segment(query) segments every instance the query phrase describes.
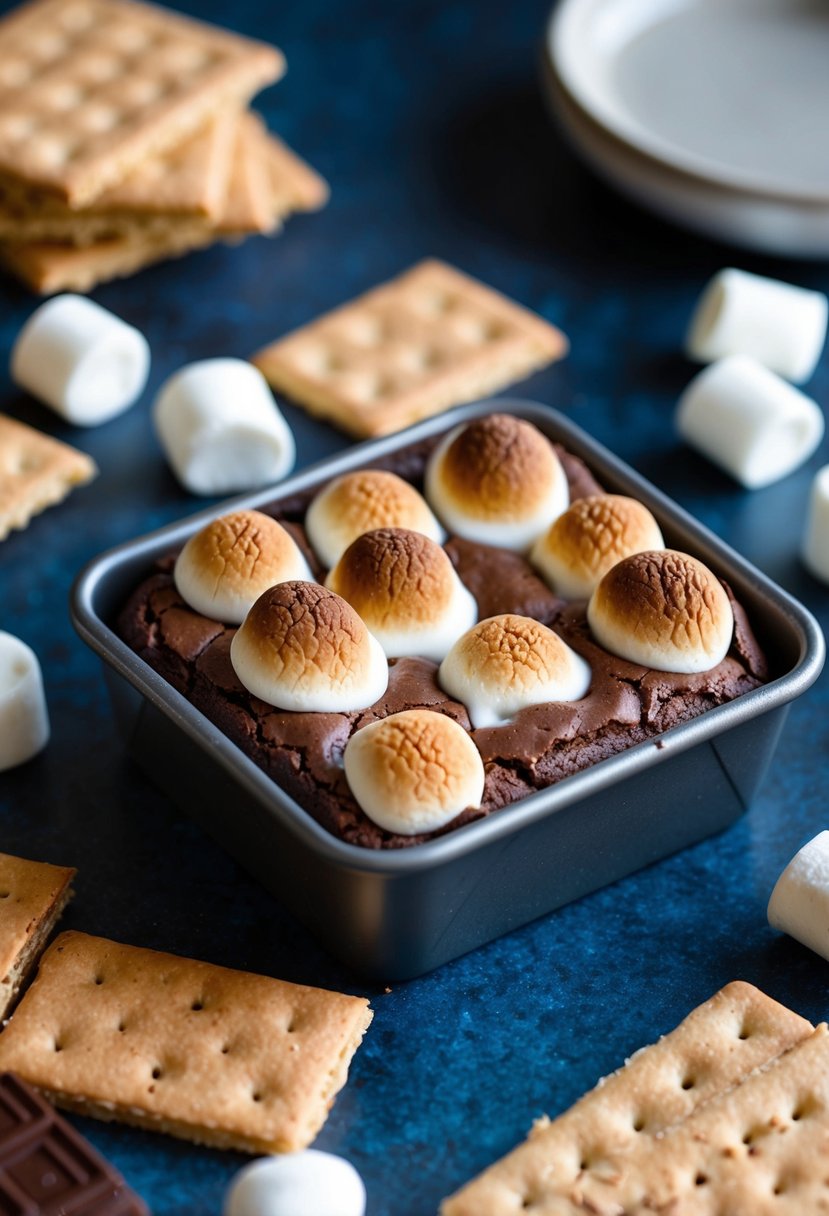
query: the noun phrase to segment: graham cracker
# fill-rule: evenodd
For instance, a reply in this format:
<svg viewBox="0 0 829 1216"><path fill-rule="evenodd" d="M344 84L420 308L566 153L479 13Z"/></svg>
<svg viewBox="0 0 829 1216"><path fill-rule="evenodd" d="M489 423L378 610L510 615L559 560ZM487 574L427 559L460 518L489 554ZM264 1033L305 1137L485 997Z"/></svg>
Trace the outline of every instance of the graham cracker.
<svg viewBox="0 0 829 1216"><path fill-rule="evenodd" d="M0 853L0 1021L7 1016L22 986L44 948L47 940L71 896L70 884L76 872L73 868L60 867Z"/></svg>
<svg viewBox="0 0 829 1216"><path fill-rule="evenodd" d="M229 188L216 221L199 219L160 223L151 229L133 229L129 234L80 246L50 242L0 242L0 260L34 291L46 295L65 290L87 292L100 282L129 275L154 263L212 244L217 240L234 240L259 231L272 231L290 211L316 209L327 199L327 185L316 173L274 136L262 137L261 127L255 123L241 123L237 132L237 156L241 159L264 158L266 177L242 172L229 174Z"/></svg>
<svg viewBox="0 0 829 1216"><path fill-rule="evenodd" d="M18 197L3 201L0 189L0 239L22 242L55 241L83 245L120 235L128 235L138 227L146 234L164 233L174 221L217 217L223 206L241 114L229 111L210 120L201 131L165 154L144 161L119 184L101 193L88 208L78 211L43 193L38 193L24 201Z"/></svg>
<svg viewBox="0 0 829 1216"><path fill-rule="evenodd" d="M527 1141L443 1203L440 1216L513 1216L524 1207L541 1216L587 1210L597 1216L605 1208L578 1208L587 1178L615 1180L620 1171L616 1161L629 1152L649 1152L671 1126L681 1123L798 1043L807 1040L813 1029L810 1023L746 983L732 982L695 1010L672 1033L634 1055L622 1069L608 1077L555 1121L539 1120ZM606 1211L618 1216L624 1209L610 1206Z"/></svg>
<svg viewBox="0 0 829 1216"><path fill-rule="evenodd" d="M216 233L234 235L255 232L264 233L273 230L275 223L274 209L271 201L268 174L264 153L264 125L258 116L248 112L242 116L238 125L232 156L230 185L216 221Z"/></svg>
<svg viewBox="0 0 829 1216"><path fill-rule="evenodd" d="M637 1216L655 1212L682 1216L815 1216L829 1210L829 1036L825 1022L812 1034L728 1092L694 1112L687 1121L666 1131L663 1139L642 1139L626 1153L610 1153L589 1170L566 1206L530 1205L540 1215L552 1210L559 1216L589 1212L594 1216Z"/></svg>
<svg viewBox="0 0 829 1216"><path fill-rule="evenodd" d="M24 424L4 415L0 415L0 541L13 529L24 529L34 515L63 499L73 487L90 481L97 473L96 466L89 456Z"/></svg>
<svg viewBox="0 0 829 1216"><path fill-rule="evenodd" d="M284 58L276 49L138 0L32 0L0 21L0 173L8 190L34 186L52 193L75 207L84 206L150 156L159 156L199 129L209 117L230 104L240 105L284 72Z"/></svg>
<svg viewBox="0 0 829 1216"><path fill-rule="evenodd" d="M349 1064L373 1015L365 999L298 985L73 932L61 934L41 959L38 974L0 1038L0 1070L13 1069L61 1106L107 1120L115 1119L210 1145L257 1153L298 1151L310 1143L322 1125L335 1096L345 1082Z"/></svg>
<svg viewBox="0 0 829 1216"><path fill-rule="evenodd" d="M443 262L427 259L403 274L266 347L252 358L274 388L285 393L311 412L329 420L357 438L391 433L448 407L492 393L565 354L568 343L561 332L540 317Z"/></svg>
<svg viewBox="0 0 829 1216"><path fill-rule="evenodd" d="M275 135L263 132L264 160L268 177L271 205L274 217L279 220L294 212L316 211L325 205L329 197L329 187L321 176Z"/></svg>

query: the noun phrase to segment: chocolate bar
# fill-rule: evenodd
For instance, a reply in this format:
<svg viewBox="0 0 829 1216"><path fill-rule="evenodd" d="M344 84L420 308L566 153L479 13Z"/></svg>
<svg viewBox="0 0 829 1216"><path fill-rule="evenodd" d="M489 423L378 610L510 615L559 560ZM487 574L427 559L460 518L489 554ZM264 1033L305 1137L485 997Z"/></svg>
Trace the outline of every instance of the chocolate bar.
<svg viewBox="0 0 829 1216"><path fill-rule="evenodd" d="M11 1072L0 1074L0 1216L150 1216L149 1208L127 1185L119 1173L67 1122L32 1088Z"/></svg>

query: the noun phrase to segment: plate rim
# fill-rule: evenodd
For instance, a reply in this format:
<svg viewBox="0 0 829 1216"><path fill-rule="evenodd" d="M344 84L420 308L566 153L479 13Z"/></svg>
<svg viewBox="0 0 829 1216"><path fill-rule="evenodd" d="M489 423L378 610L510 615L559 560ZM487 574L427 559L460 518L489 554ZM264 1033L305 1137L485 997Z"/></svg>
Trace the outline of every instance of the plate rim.
<svg viewBox="0 0 829 1216"><path fill-rule="evenodd" d="M544 54L556 80L576 106L606 133L640 155L687 177L747 196L765 198L814 207L821 204L829 206L829 187L822 190L770 182L752 173L733 170L689 151L661 137L642 124L627 116L624 110L604 104L579 67L578 54L573 51L574 25L588 6L621 4L623 0L558 0L548 18L544 41ZM702 0L658 0L648 5L653 15L647 24L653 24L658 12L691 7Z"/></svg>

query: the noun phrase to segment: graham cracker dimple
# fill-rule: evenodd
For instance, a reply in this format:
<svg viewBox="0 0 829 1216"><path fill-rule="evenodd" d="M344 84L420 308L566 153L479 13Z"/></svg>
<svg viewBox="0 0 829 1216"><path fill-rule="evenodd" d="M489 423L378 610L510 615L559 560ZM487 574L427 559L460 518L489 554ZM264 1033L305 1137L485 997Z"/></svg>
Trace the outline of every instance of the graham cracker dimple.
<svg viewBox="0 0 829 1216"><path fill-rule="evenodd" d="M0 1021L7 1016L20 988L25 981L71 896L70 884L76 872L73 868L61 867L0 853Z"/></svg>
<svg viewBox="0 0 829 1216"><path fill-rule="evenodd" d="M358 438L391 433L447 408L491 393L564 355L568 344L560 331L535 314L443 262L426 259L407 272L266 347L252 358L274 388L287 394L311 412L326 418Z"/></svg>
<svg viewBox="0 0 829 1216"><path fill-rule="evenodd" d="M637 1052L622 1069L606 1078L557 1119L539 1121L528 1140L444 1202L440 1216L512 1216L528 1208L535 1216L558 1216L582 1210L605 1216L605 1207L578 1207L588 1183L596 1192L604 1182L615 1185L621 1176L619 1163L626 1153L649 1153L670 1127L680 1125L761 1068L811 1036L812 1024L747 984L739 981L728 985L691 1013L676 1029L656 1043ZM614 1216L623 1209L610 1203L606 1216Z"/></svg>
<svg viewBox="0 0 829 1216"><path fill-rule="evenodd" d="M276 49L138 0L32 0L0 21L0 175L8 192L33 186L49 191L75 207L85 206L108 187L120 181L143 160L177 145L229 103L243 104L263 86L279 78L284 70L284 58Z"/></svg>
<svg viewBox="0 0 829 1216"><path fill-rule="evenodd" d="M0 541L13 529L25 528L33 516L47 507L61 501L73 487L90 481L98 472L91 458L73 448L5 415L0 415Z"/></svg>
<svg viewBox="0 0 829 1216"><path fill-rule="evenodd" d="M373 1014L365 1000L71 932L60 935L42 958L37 976L0 1038L0 1069L13 1069L61 1106L108 1120L116 1119L202 1143L257 1153L298 1151L309 1144L321 1127Z"/></svg>

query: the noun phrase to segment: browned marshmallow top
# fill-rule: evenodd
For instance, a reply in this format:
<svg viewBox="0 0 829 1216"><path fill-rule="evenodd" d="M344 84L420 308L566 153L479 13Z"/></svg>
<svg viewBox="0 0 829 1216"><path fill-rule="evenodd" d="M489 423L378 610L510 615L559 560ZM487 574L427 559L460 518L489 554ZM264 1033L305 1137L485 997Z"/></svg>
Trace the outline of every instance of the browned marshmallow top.
<svg viewBox="0 0 829 1216"><path fill-rule="evenodd" d="M328 586L350 603L369 626L392 624L395 628L416 627L438 621L450 607L456 592L457 580L452 564L442 548L423 534L400 528L385 528L366 533L351 544L329 576Z"/></svg>
<svg viewBox="0 0 829 1216"><path fill-rule="evenodd" d="M673 550L640 552L619 562L606 574L594 592L588 610L588 617L594 636L611 652L661 670L685 672L704 671L720 662L727 651L733 631L733 614L724 588L714 574L698 559Z"/></svg>
<svg viewBox="0 0 829 1216"><path fill-rule="evenodd" d="M641 551L662 547L662 538L659 528L651 512L640 502L625 495L593 495L576 500L554 522L537 543L532 554L532 562L548 579L553 588L568 598L588 598L603 575L621 559Z"/></svg>
<svg viewBox="0 0 829 1216"><path fill-rule="evenodd" d="M285 684L300 684L318 677L338 683L348 679L353 670L367 663L367 627L353 608L337 595L316 583L293 581L278 584L265 592L252 607L238 636L244 636L247 657L262 664L272 674Z"/></svg>
<svg viewBox="0 0 829 1216"><path fill-rule="evenodd" d="M195 610L229 621L241 621L249 607L264 590L282 580L308 577L310 572L292 537L276 520L255 510L240 510L215 519L188 540L176 563L175 580L179 591Z"/></svg>
<svg viewBox="0 0 829 1216"><path fill-rule="evenodd" d="M457 507L479 519L501 521L520 520L542 508L550 492L550 487L562 474L552 445L533 425L510 415L495 414L471 423L459 432L443 454L438 477L442 492Z"/></svg>
<svg viewBox="0 0 829 1216"><path fill-rule="evenodd" d="M346 474L334 480L317 495L307 513L306 526L311 543L324 565L332 567L350 543L366 531L389 527L402 527L424 532L439 541L442 537L441 529L426 502L414 487L394 473L369 469Z"/></svg>

